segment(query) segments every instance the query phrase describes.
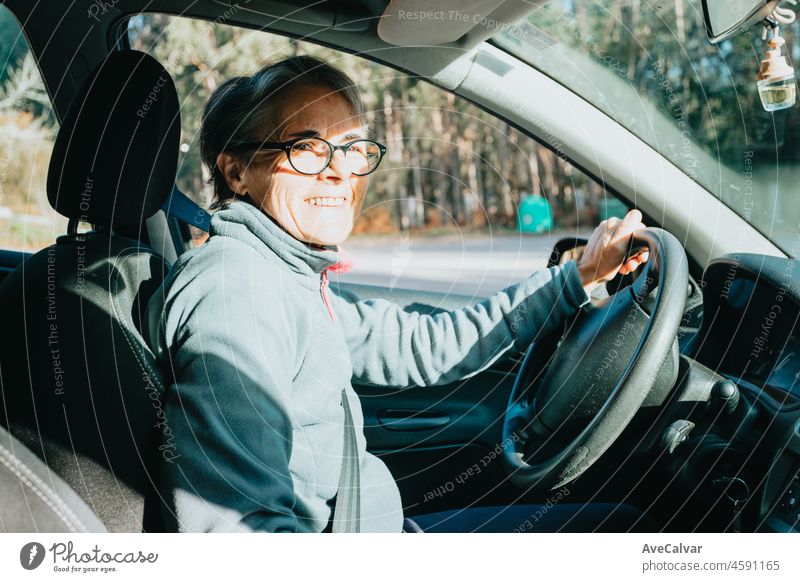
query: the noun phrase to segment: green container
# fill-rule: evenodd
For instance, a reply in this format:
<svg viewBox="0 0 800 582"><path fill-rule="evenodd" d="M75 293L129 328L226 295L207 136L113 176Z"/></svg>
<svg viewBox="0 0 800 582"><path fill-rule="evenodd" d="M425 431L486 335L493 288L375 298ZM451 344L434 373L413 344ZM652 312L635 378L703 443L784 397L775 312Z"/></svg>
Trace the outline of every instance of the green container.
<svg viewBox="0 0 800 582"><path fill-rule="evenodd" d="M550 231L553 226L552 212L548 201L540 195L525 195L521 200L518 211L518 227L520 232L525 233L541 233Z"/></svg>

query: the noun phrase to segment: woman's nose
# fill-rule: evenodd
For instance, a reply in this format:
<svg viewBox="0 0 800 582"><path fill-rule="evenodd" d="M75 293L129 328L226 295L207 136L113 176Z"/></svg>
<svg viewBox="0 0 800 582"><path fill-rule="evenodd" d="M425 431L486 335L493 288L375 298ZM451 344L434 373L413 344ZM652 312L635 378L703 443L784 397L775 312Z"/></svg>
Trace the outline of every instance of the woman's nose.
<svg viewBox="0 0 800 582"><path fill-rule="evenodd" d="M344 180L349 179L351 171L344 152L340 150L335 150L330 163L328 167L322 172L322 176L327 179L333 180L337 182Z"/></svg>

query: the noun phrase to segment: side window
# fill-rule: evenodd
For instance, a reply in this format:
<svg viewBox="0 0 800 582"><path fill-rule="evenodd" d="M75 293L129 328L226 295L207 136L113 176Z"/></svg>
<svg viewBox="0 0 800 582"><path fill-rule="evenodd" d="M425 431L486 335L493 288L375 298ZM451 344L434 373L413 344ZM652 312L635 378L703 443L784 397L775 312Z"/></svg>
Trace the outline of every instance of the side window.
<svg viewBox="0 0 800 582"><path fill-rule="evenodd" d="M37 65L15 17L5 6L0 6L0 61L3 65L0 71L0 248L33 252L52 244L59 235L66 232L67 219L57 214L49 205L45 188L48 167L58 126Z"/></svg>
<svg viewBox="0 0 800 582"><path fill-rule="evenodd" d="M459 98L418 79L352 55L271 34L234 27L219 19L216 23L148 13L129 20L130 47L152 53L175 78L181 104L182 136L178 187L206 208L210 201L206 173L199 160L199 132L202 109L212 91L230 77L255 72L264 61L305 53L320 57L347 72L359 86L364 97L370 134L388 147L388 153L372 178L366 201L351 237L342 245L355 257L353 271L339 276L341 281L387 287L486 296L520 280L545 264L552 244L562 236L588 235L596 223L609 215L622 216L626 209L599 185L564 159L502 121Z"/></svg>

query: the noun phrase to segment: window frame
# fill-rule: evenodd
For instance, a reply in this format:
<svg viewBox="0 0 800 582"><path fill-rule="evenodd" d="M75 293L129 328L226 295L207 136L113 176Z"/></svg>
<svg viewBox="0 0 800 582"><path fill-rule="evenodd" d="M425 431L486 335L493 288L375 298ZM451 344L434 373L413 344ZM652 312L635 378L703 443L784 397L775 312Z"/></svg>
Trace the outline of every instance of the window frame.
<svg viewBox="0 0 800 582"><path fill-rule="evenodd" d="M55 135L57 136L62 124L63 116L58 108L52 92L41 67L40 60L34 51L24 23L12 5L2 4L0 10L6 10L14 20L18 28L19 32L14 40L14 44L23 41L27 50L27 54L32 58L38 74L46 93L49 104L55 118L58 128ZM14 248L0 247L2 258L0 262L0 275L4 275L15 259L19 265L29 257L43 250L56 243L59 237L67 234L67 227L63 232L58 234L43 247L31 250ZM54 220L60 217L68 221L50 205L48 200L49 209ZM45 173L45 185L47 177ZM49 157L47 164L49 168Z"/></svg>
<svg viewBox="0 0 800 582"><path fill-rule="evenodd" d="M544 147L551 153L561 158L587 179L597 183L607 195L619 201L629 208L637 208L628 198L564 152L559 150L556 146L533 134L526 128L508 118L491 110L482 104L438 84L426 78L417 76L402 68L368 54L364 54L338 46L317 41L312 38L302 37L285 32L238 21L232 19L223 23L217 23L214 19L187 13L176 14L152 11L121 16L117 29L122 37L113 44L130 50L128 23L133 17L155 15L196 20L296 40L322 47L345 54L349 54L400 73L414 76L421 82L428 84L441 91L451 94L457 99L476 107L494 118L507 124L526 138ZM174 232L183 232L184 238L174 237L179 255L191 248L191 234L179 230L180 225L189 225L169 216L179 224L173 228ZM702 277L703 269L695 259L687 253L690 275L698 280ZM661 225L651 216L641 209L645 223L655 226ZM493 43L491 38L483 42L511 55L506 49ZM533 65L521 59L513 57L525 66L538 71ZM552 80L563 86L556 78ZM419 293L429 293L420 289Z"/></svg>

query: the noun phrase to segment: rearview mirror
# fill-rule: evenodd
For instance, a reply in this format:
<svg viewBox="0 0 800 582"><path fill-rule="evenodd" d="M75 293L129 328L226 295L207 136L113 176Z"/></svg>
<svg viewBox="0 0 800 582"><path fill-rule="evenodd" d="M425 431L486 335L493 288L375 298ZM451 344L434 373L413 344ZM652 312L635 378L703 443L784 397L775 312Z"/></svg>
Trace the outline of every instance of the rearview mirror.
<svg viewBox="0 0 800 582"><path fill-rule="evenodd" d="M768 17L782 0L703 0L702 4L708 38L714 44L731 37Z"/></svg>

